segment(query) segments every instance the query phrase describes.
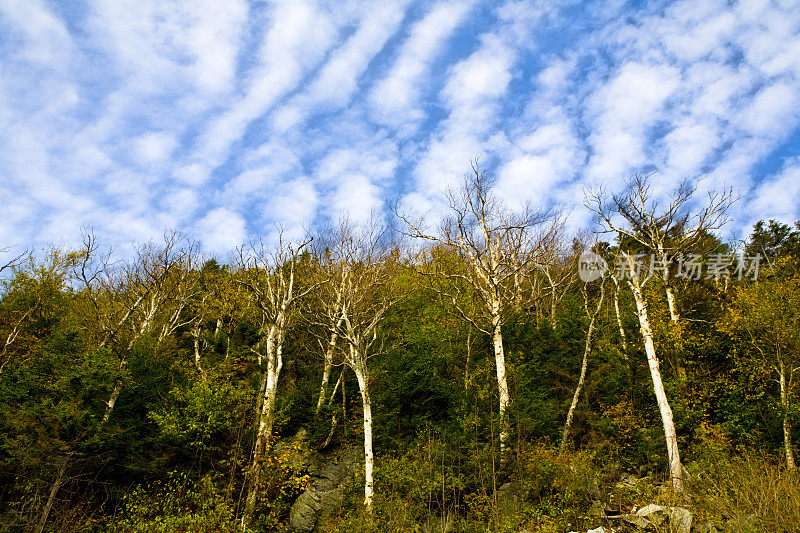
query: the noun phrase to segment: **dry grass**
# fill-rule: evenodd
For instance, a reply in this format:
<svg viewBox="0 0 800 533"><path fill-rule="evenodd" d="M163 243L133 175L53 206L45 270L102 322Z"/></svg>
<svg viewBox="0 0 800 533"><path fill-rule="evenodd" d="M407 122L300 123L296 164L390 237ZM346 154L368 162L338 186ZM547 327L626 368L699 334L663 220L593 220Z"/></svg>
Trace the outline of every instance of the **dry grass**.
<svg viewBox="0 0 800 533"><path fill-rule="evenodd" d="M770 458L763 456L751 455L712 465L692 483L691 491L695 509L700 517L726 526L727 530L747 532L795 532L800 530L800 477L797 472L790 472Z"/></svg>

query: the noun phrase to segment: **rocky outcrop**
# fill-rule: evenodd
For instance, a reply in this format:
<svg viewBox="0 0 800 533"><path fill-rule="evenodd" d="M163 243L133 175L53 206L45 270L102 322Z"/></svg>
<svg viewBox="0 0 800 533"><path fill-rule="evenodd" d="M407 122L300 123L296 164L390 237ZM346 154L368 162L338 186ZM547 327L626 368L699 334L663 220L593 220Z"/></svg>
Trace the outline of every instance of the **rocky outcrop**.
<svg viewBox="0 0 800 533"><path fill-rule="evenodd" d="M325 453L310 451L305 459L309 473L311 477L308 488L295 501L290 510L290 525L292 530L296 532L310 532L314 530L321 519L336 513L341 507L346 490L353 482L363 467L363 451L359 446L349 445L344 445Z"/></svg>
<svg viewBox="0 0 800 533"><path fill-rule="evenodd" d="M643 529L651 529L660 528L668 525L670 531L677 533L689 533L692 527L693 517L689 510L679 507L669 507L651 504L640 509L633 515L625 515L624 520Z"/></svg>

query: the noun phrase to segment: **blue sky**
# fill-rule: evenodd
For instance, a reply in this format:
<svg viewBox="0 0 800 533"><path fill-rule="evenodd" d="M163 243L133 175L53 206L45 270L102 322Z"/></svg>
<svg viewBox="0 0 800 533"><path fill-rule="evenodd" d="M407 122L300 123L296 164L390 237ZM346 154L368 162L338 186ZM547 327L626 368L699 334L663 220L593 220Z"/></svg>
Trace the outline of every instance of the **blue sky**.
<svg viewBox="0 0 800 533"><path fill-rule="evenodd" d="M526 201L572 205L574 226L591 223L581 205L583 186L603 183L614 189L634 172L658 167L657 195L684 179L703 177L700 189L733 186L742 193L729 231L742 236L756 219L772 217L789 222L800 218L800 14L795 1L585 2L369 1L177 1L160 0L80 1L1 0L0 13L0 245L76 241L81 225L91 225L106 243L142 242L159 236L166 226L194 235L210 253L223 254L250 237L274 238L277 224L297 236L310 224L346 214L362 220L397 196L407 210L436 213L444 189L461 177L476 154L498 178L498 192L512 207Z"/></svg>

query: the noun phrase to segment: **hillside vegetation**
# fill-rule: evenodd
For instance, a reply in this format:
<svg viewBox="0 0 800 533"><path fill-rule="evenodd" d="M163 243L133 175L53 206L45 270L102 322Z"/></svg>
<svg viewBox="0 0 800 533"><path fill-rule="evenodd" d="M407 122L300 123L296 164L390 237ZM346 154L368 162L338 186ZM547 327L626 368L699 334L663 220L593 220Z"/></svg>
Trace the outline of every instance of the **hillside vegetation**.
<svg viewBox="0 0 800 533"><path fill-rule="evenodd" d="M25 252L18 247L5 249L0 298L0 531L123 532L282 531L305 528L320 531L614 531L796 531L800 520L800 494L793 448L800 345L800 227L760 221L744 243L725 243L727 212L736 197L728 190L701 194L691 181L655 202L653 176L635 176L622 191L587 191L586 202L598 225L583 232L571 232L568 214L556 208L507 208L493 194L491 179L476 164L460 188L451 192L444 222L424 222L398 207L386 220L342 221L299 237L286 234L246 245L223 258L205 257L189 237L168 231L162 240L119 251L88 230L81 246ZM590 270L586 257L602 258Z"/></svg>

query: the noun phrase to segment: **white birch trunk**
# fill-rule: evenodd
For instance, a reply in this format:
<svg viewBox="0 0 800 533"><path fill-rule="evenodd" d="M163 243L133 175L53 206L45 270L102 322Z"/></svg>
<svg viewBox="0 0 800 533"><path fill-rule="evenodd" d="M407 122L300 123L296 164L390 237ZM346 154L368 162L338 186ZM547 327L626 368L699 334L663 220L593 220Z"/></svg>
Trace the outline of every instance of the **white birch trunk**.
<svg viewBox="0 0 800 533"><path fill-rule="evenodd" d="M107 407L103 418L102 420L102 424L106 424L110 418L111 415L115 407L115 405L120 395L122 388L122 380L117 380L111 395L109 399L106 403Z"/></svg>
<svg viewBox="0 0 800 533"><path fill-rule="evenodd" d="M369 396L366 372L363 367L357 364L352 366L358 381L362 399L363 415L364 445L365 467L364 502L364 506L368 516L372 517L373 490L374 488L373 473L374 463L373 452L372 429L371 401Z"/></svg>
<svg viewBox="0 0 800 533"><path fill-rule="evenodd" d="M667 285L665 289L667 302L668 302L669 311L671 322L676 324L679 322L680 316L677 310L675 297L674 292L671 287Z"/></svg>
<svg viewBox="0 0 800 533"><path fill-rule="evenodd" d="M612 277L615 285L614 294L614 304L616 319L620 334L621 338L621 342L623 350L623 356L627 361L628 357L627 337L623 326L619 304L619 290L618 283L616 279Z"/></svg>
<svg viewBox="0 0 800 533"><path fill-rule="evenodd" d="M492 320L493 324L493 341L499 396L499 405L500 433L499 437L500 443L501 456L503 456L509 440L510 434L510 426L507 412L510 402L510 396L507 381L504 351L502 336L502 328L499 315L495 315Z"/></svg>
<svg viewBox="0 0 800 533"><path fill-rule="evenodd" d="M641 333L643 338L650 372L653 383L654 391L660 411L667 446L670 474L673 490L677 492L682 492L684 487L683 480L682 468L673 416L663 385L659 364L654 345L652 330L650 323L645 300L641 288L640 282L633 259L629 254L625 255L628 264L631 277L629 284L632 290L637 310Z"/></svg>
<svg viewBox="0 0 800 533"><path fill-rule="evenodd" d="M331 335L330 340L325 355L324 365L321 385L318 399L316 407L316 413L318 413L324 404L327 393L333 361L333 356L337 340L337 335L334 331Z"/></svg>
<svg viewBox="0 0 800 533"><path fill-rule="evenodd" d="M272 434L275 412L275 406L277 395L277 388L279 376L282 365L282 336L278 331L278 326L271 325L266 341L266 361L267 367L262 377L263 389L263 395L258 399L257 430L254 448L252 468L248 494L245 506L245 516L252 517L258 497L262 475L264 457Z"/></svg>
<svg viewBox="0 0 800 533"><path fill-rule="evenodd" d="M203 381L207 381L207 374L202 365L201 359L200 336L200 332L199 328L194 328L192 333L193 337L194 349L194 354L195 366L199 373Z"/></svg>
<svg viewBox="0 0 800 533"><path fill-rule="evenodd" d="M592 337L597 316L601 308L604 297L604 284L601 288L601 294L595 312L591 314L586 337L585 348L583 356L579 378L567 416L558 453L562 454L565 450L573 419L575 410L584 385L588 366L588 361L591 350ZM588 303L588 296L586 302L586 307L587 313L589 312ZM606 282L603 279L602 283Z"/></svg>
<svg viewBox="0 0 800 533"><path fill-rule="evenodd" d="M784 445L787 468L794 471L796 468L791 437L791 423L789 417L789 409L790 405L787 385L786 380L786 371L782 362L779 368L779 374L781 403L783 414L783 423Z"/></svg>
<svg viewBox="0 0 800 533"><path fill-rule="evenodd" d="M675 294L672 288L669 284L669 268L666 267L667 263L667 255L664 250L663 246L659 244L657 247L657 251L663 264L665 267L661 277L664 284L667 302L671 321L674 324L678 324L680 317L677 310Z"/></svg>

